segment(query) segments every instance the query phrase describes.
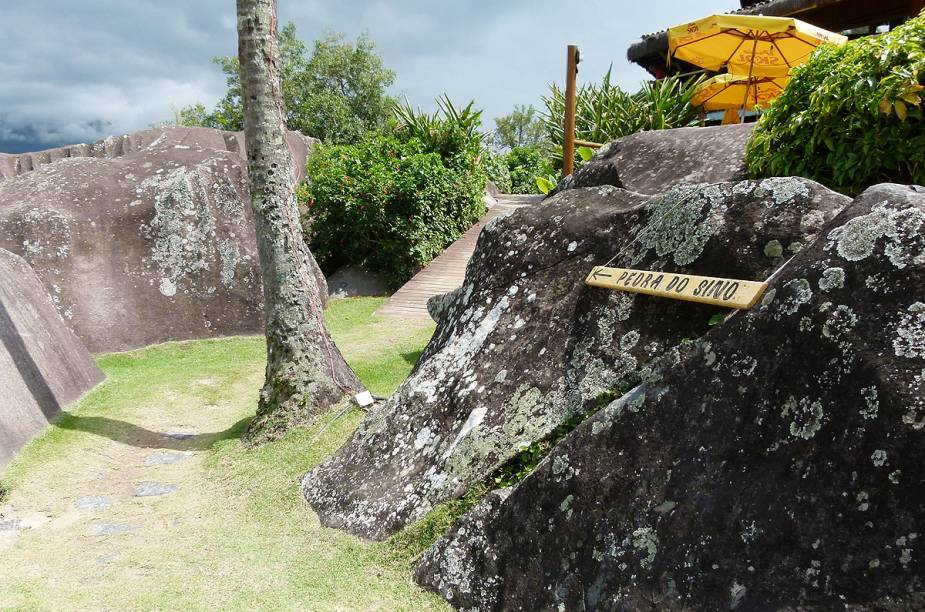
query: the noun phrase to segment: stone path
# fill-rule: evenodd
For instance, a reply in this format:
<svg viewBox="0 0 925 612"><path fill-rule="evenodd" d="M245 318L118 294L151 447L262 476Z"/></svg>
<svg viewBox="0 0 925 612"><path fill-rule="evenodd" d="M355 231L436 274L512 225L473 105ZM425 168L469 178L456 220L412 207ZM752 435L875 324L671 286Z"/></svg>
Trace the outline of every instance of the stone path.
<svg viewBox="0 0 925 612"><path fill-rule="evenodd" d="M143 530L145 525L135 522L122 522L127 514L137 514L138 509L128 501L132 498L153 498L174 494L180 490L180 484L152 480L156 476L176 476L176 472L165 475L160 467L182 463L195 455L191 450L169 450L180 444L191 444L198 437L195 432L167 432L160 434L165 448L153 451L130 444L120 444L113 449L120 458L110 463L113 469L103 472L94 467L89 478L71 480L72 485L76 480L87 494L74 497L66 510L55 512L47 508L38 509L8 504L0 505L0 550L12 547L23 533L42 530L57 531L64 527L85 524L84 535L96 538L129 534ZM118 552L97 556L96 563L110 563L119 557ZM116 459L111 454L104 453L105 457ZM149 514L153 507L147 507L145 514Z"/></svg>
<svg viewBox="0 0 925 612"><path fill-rule="evenodd" d="M474 251L479 233L488 222L499 216L508 214L521 207L535 204L542 200L544 196L501 194L497 202L479 222L391 296L387 302L377 310L376 314L428 319L427 302L430 297L451 291L462 285L465 275L466 267Z"/></svg>
<svg viewBox="0 0 925 612"><path fill-rule="evenodd" d="M82 596L81 591L119 593L118 584L129 584L162 570L166 563L183 563L169 556L171 551L189 551L201 525L210 519L209 498L203 492L210 487L209 474L204 462L214 441L223 437L246 413L248 400L261 379L260 368L229 381L222 381L221 393L216 395L217 382L205 378L154 386L139 397L130 396L118 410L110 410L105 416L83 413L66 426L67 442L55 442L50 458L30 470L28 478L17 483L0 503L0 585L14 581L22 588L33 588L54 600L58 589L70 593L69 605L80 608L96 606L92 595ZM29 609L33 602L25 595L15 604ZM141 594L127 593L125 597L132 600ZM0 610L5 608L0 595Z"/></svg>

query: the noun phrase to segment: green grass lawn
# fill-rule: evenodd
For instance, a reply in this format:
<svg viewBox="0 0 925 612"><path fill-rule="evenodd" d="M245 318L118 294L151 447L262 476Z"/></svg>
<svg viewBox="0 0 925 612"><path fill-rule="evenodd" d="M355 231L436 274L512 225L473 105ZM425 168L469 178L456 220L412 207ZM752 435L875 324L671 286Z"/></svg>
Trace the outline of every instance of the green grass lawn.
<svg viewBox="0 0 925 612"><path fill-rule="evenodd" d="M0 502L0 520L19 519L28 527L0 542L0 608L36 610L85 609L266 609L367 610L443 609L443 600L418 588L410 579L414 556L448 523L444 512L386 543L367 543L339 531L323 528L299 494L298 479L346 440L363 416L357 409L332 422L336 409L312 428L294 431L279 440L250 450L238 439L253 412L263 375L265 347L262 338L231 338L169 344L98 358L108 378L23 451L0 477L7 494ZM406 377L434 329L431 322L372 317L382 299L335 300L325 312L332 334L347 359L374 394L387 395ZM169 483L180 487L174 494L147 498L133 496L134 486L142 482ZM188 453L188 458L173 465L149 465L150 454L164 449ZM93 510L77 508L74 501L94 495L111 500L111 507ZM128 533L100 536L91 531L98 525L131 526ZM166 431L195 432L191 439L177 440L163 436Z"/></svg>

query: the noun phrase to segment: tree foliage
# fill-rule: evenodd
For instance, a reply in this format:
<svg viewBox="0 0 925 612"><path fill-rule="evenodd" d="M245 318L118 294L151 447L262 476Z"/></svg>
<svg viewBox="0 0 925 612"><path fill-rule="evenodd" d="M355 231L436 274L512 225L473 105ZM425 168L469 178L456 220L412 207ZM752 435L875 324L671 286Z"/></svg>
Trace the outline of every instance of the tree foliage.
<svg viewBox="0 0 925 612"><path fill-rule="evenodd" d="M385 67L372 39L366 33L349 43L343 34L329 33L314 42L311 53L297 35L295 25L290 22L279 33L280 69L287 127L331 143L356 142L365 132L383 127L394 102L385 92L393 82L396 74ZM179 120L182 125L197 125L235 131L243 128L239 65L237 57L216 57L215 61L226 76L227 92L210 113L201 104L181 109Z"/></svg>
<svg viewBox="0 0 925 612"><path fill-rule="evenodd" d="M493 144L499 151L521 147L536 147L545 141L544 127L537 110L532 105L528 106L517 105L509 115L495 119L496 127L492 135Z"/></svg>
<svg viewBox="0 0 925 612"><path fill-rule="evenodd" d="M826 46L819 49L808 62L798 68L783 94L775 100L759 121L749 146L747 158L751 173L756 176L805 176L845 193L854 194L873 184L886 181L925 184L925 128L923 124L922 95L925 88L925 18L924 14L887 33L855 40L842 47Z"/></svg>

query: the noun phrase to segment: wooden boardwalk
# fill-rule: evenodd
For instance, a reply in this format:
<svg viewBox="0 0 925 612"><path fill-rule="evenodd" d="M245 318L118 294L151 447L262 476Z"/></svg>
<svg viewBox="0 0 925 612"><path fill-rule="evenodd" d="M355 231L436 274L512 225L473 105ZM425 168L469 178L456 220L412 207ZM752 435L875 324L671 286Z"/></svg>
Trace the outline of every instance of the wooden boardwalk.
<svg viewBox="0 0 925 612"><path fill-rule="evenodd" d="M530 196L501 194L497 199L497 203L471 228L460 238L391 296L389 300L376 311L377 315L423 318L429 317L426 304L430 297L451 291L461 286L464 280L466 267L474 251L478 236L484 226L495 217L521 207L531 205L542 200L543 196Z"/></svg>

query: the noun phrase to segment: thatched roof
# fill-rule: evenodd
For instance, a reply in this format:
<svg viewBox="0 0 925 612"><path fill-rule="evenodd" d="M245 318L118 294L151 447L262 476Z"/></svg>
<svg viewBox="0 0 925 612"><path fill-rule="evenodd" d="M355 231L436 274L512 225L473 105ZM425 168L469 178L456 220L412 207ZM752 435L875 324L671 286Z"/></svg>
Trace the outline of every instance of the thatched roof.
<svg viewBox="0 0 925 612"><path fill-rule="evenodd" d="M925 7L925 0L764 0L747 7L729 12L738 14L795 17L833 31L841 31L871 25L879 25L902 19L916 14ZM644 36L641 40L630 47L627 52L628 59L649 69L657 65L663 66L667 63L668 41L667 30Z"/></svg>

